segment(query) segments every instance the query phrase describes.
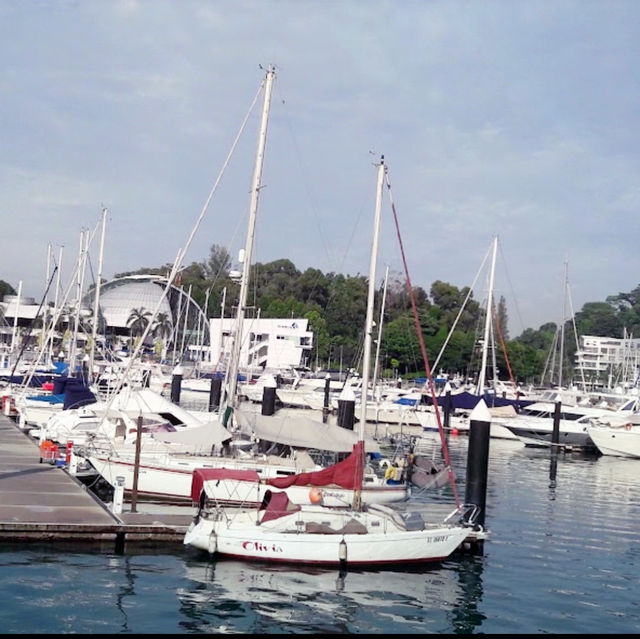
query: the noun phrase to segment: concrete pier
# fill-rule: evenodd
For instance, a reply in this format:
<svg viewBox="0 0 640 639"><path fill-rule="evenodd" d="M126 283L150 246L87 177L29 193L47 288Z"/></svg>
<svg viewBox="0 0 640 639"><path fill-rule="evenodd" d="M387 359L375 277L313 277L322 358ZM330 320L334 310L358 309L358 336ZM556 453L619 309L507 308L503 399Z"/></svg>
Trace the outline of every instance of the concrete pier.
<svg viewBox="0 0 640 639"><path fill-rule="evenodd" d="M128 512L126 503L121 514L116 515L83 484L61 467L40 461L40 451L37 443L29 438L9 417L0 416L0 541L46 540L94 542L104 544L114 543L118 549L131 542L181 542L194 513L194 508L145 505L137 508L137 513Z"/></svg>

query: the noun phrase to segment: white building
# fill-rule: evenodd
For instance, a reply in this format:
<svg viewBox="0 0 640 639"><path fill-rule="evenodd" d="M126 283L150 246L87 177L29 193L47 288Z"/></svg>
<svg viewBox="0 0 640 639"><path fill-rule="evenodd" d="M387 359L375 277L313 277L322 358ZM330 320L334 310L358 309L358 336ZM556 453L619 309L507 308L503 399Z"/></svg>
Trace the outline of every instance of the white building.
<svg viewBox="0 0 640 639"><path fill-rule="evenodd" d="M586 380L599 380L604 382L608 385L617 384L635 385L638 378L640 363L640 338L616 338L592 336L581 336L579 348L575 355L575 362L577 370L582 369Z"/></svg>
<svg viewBox="0 0 640 639"><path fill-rule="evenodd" d="M239 368L259 372L266 369L275 370L306 365L312 351L313 343L313 333L307 330L308 319L282 319L246 318L243 323L243 333L241 342ZM229 360L232 340L232 332L235 327L235 318L210 318L211 358L212 363L226 364Z"/></svg>

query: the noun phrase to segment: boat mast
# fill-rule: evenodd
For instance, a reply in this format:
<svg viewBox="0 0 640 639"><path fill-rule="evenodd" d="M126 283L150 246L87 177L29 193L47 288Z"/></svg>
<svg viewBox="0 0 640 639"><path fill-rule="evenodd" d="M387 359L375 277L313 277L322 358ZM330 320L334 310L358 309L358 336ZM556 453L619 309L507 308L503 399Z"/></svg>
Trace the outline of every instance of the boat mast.
<svg viewBox="0 0 640 639"><path fill-rule="evenodd" d="M382 334L382 327L384 319L384 314L386 299L389 270L389 265L386 269L383 289L383 293L379 318L378 335L376 346L376 355L374 365L372 382L373 396L376 403L379 401L379 394L377 391L377 381L379 362Z"/></svg>
<svg viewBox="0 0 640 639"><path fill-rule="evenodd" d="M245 247L240 292L237 310L235 331L233 338L226 405L234 406L236 401L237 378L239 366L239 360L242 337L243 322L245 317L248 288L249 273L252 257L253 244L262 172L266 142L267 129L273 82L275 75L275 67L270 65L266 73L264 91L264 99L254 172L250 198L249 221Z"/></svg>
<svg viewBox="0 0 640 639"><path fill-rule="evenodd" d="M359 425L359 440L363 442L362 451L363 458L359 466L361 472L364 466L364 447L368 386L370 368L373 318L375 287L376 269L383 188L385 171L384 156L382 156L378 166L377 187L374 222L374 228L370 260L367 306L364 335L363 359L361 397L361 413ZM353 506L354 510L361 510L362 504L362 474L358 480L354 496Z"/></svg>
<svg viewBox="0 0 640 639"><path fill-rule="evenodd" d="M95 289L92 330L92 339L91 344L89 365L88 370L89 380L93 381L94 365L99 317L99 304L100 296L104 254L104 247L107 209L103 206L102 213L102 222L101 237L99 251L99 260L98 271Z"/></svg>
<svg viewBox="0 0 640 639"><path fill-rule="evenodd" d="M495 266L497 250L497 236L494 236L493 243L493 250L489 281L485 322L484 331L484 337L482 349L482 360L476 392L477 395L482 395L484 391L487 361L487 355L489 340L489 336L491 317L492 299L492 295L494 283Z"/></svg>
<svg viewBox="0 0 640 639"><path fill-rule="evenodd" d="M563 374L564 346L565 318L566 318L566 303L568 280L568 263L566 260L564 264L565 268L565 274L563 286L563 307L560 331L560 342L558 378L558 389L562 390Z"/></svg>

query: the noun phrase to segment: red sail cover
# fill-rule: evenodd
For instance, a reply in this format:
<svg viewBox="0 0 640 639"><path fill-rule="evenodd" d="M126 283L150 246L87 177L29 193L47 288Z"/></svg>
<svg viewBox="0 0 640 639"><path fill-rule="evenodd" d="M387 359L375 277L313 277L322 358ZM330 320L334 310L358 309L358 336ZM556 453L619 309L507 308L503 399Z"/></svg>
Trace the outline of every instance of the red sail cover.
<svg viewBox="0 0 640 639"><path fill-rule="evenodd" d="M354 445L353 451L345 460L321 470L265 480L266 484L283 489L293 485L302 486L306 485L323 486L334 484L346 489L361 489L364 463L364 442L360 441Z"/></svg>

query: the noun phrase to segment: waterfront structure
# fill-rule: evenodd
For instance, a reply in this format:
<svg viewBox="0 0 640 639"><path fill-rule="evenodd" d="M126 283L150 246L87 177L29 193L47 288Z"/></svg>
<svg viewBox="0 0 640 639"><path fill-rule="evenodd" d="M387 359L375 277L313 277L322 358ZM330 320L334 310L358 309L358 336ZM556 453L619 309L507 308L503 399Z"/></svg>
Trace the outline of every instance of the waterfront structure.
<svg viewBox="0 0 640 639"><path fill-rule="evenodd" d="M583 371L585 382L600 385L606 385L609 389L616 385L631 387L636 386L639 378L640 368L640 338L633 338L629 336L618 338L583 335L579 339L579 348L575 355L575 361L576 369Z"/></svg>
<svg viewBox="0 0 640 639"><path fill-rule="evenodd" d="M307 365L313 349L313 333L308 330L308 320L301 318L284 319L246 318L243 324L240 342L239 365L242 370L253 370L258 373L266 369L271 370L287 369ZM235 318L211 318L210 323L211 347L211 362L217 363L223 369L231 356L232 336L235 327Z"/></svg>

